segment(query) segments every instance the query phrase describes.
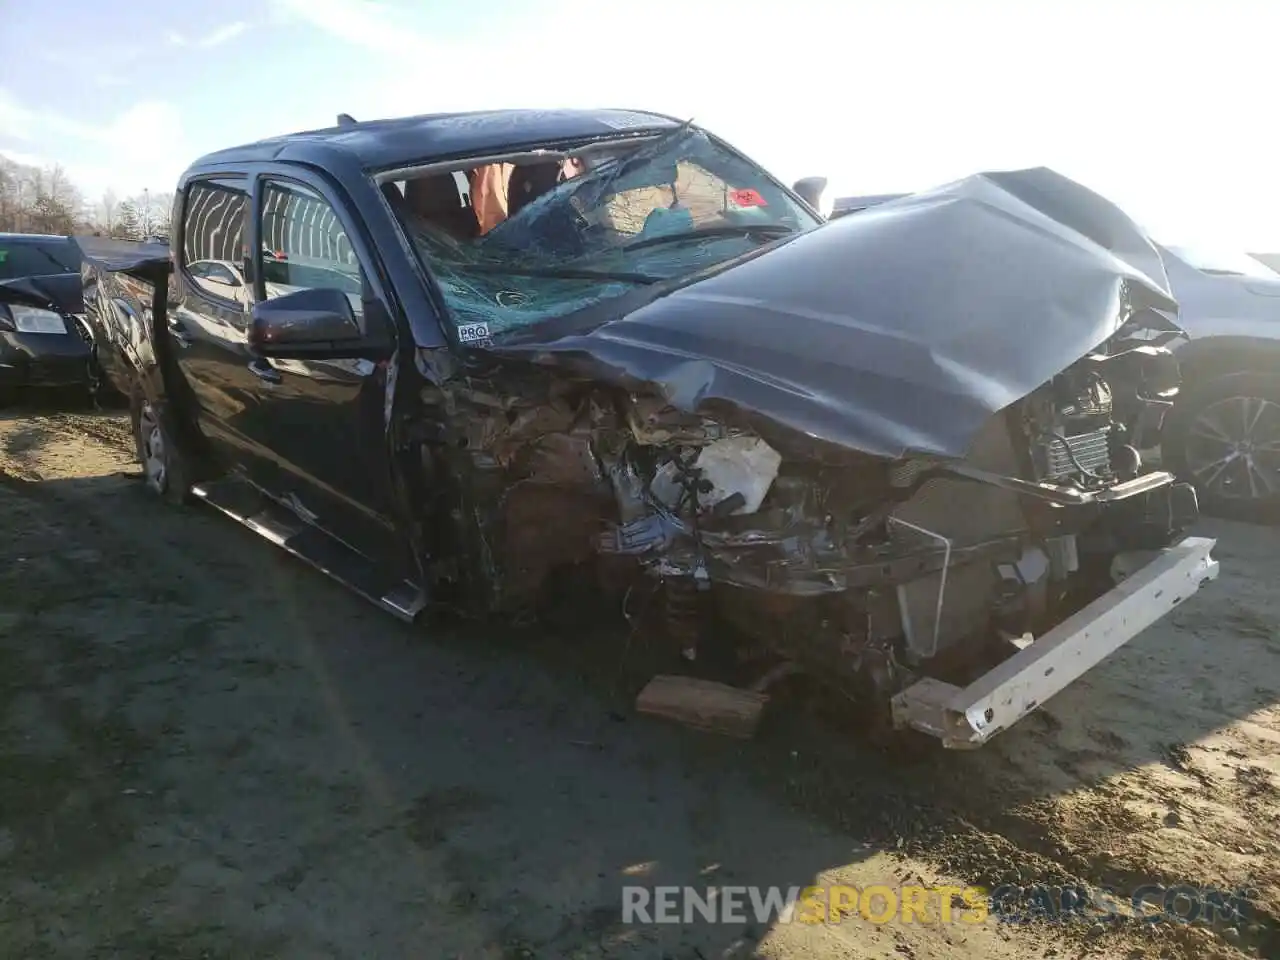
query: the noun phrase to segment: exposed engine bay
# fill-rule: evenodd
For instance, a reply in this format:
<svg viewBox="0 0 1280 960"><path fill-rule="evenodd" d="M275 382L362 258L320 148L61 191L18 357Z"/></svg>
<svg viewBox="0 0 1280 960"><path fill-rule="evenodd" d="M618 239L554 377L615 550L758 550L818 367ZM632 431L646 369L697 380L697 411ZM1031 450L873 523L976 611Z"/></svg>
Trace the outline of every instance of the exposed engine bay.
<svg viewBox="0 0 1280 960"><path fill-rule="evenodd" d="M1112 350L1085 358L987 424L962 465L935 456L892 460L831 448L819 453L796 437L772 436L673 409L658 397L610 392L583 384L565 384L552 407L491 409L471 411L466 474L476 476L502 464L510 474L492 490L502 500L483 552L501 566L488 578L504 595L489 598L497 606L531 601L558 566L603 560L623 590L640 578L659 586L668 630L691 660L706 636L732 626L742 656L789 660L856 695L891 693L936 660L955 659L956 650L989 651L992 636L1014 640L1038 631L1108 586L1109 563L1119 549L1164 547L1196 516L1194 492L1165 473L1144 470L1119 413L1167 401L1145 393L1168 373L1168 351L1146 343L1130 354L1119 337Z"/></svg>

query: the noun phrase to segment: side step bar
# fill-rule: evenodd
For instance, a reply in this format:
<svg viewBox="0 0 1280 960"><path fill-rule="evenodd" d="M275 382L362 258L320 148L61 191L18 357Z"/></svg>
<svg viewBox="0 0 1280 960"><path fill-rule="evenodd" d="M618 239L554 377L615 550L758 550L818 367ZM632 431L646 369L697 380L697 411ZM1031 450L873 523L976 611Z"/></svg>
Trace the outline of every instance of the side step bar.
<svg viewBox="0 0 1280 960"><path fill-rule="evenodd" d="M926 677L900 692L891 701L894 724L900 728L912 728L939 738L945 748L968 749L978 747L1034 710L1217 577L1220 565L1210 554L1217 541L1207 538L1189 537L1159 553L1097 599L964 688ZM1132 555L1121 555L1124 560L1139 559Z"/></svg>
<svg viewBox="0 0 1280 960"><path fill-rule="evenodd" d="M368 559L270 500L247 483L233 478L193 486L192 494L220 511L403 621L413 622L426 606L426 596L418 586L406 581L393 582Z"/></svg>

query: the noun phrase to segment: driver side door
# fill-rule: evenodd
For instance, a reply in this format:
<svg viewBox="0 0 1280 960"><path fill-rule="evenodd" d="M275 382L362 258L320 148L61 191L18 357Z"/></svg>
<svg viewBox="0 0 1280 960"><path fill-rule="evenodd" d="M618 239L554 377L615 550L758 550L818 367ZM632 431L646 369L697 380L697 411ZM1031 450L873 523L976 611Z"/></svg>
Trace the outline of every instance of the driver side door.
<svg viewBox="0 0 1280 960"><path fill-rule="evenodd" d="M264 171L254 179L251 234L253 298L259 304L310 289L337 289L347 297L362 335L347 356L300 359L261 358L258 397L266 442L276 462L276 497L302 519L317 526L369 558L385 557L396 542L385 410L388 362L395 342L395 328L375 258L341 192L319 178L291 167ZM384 345L380 359L370 359L370 344Z"/></svg>

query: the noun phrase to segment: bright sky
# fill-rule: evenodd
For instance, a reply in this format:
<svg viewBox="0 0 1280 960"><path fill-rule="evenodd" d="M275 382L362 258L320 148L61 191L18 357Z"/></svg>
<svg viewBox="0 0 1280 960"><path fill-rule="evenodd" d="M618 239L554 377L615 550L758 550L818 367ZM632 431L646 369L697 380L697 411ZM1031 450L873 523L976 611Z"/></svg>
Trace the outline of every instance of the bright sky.
<svg viewBox="0 0 1280 960"><path fill-rule="evenodd" d="M90 195L170 189L185 164L206 151L288 131L330 125L340 111L362 119L471 108L578 106L639 107L696 119L789 182L811 173L829 176L833 195L911 191L983 170L1047 165L1110 197L1165 242L1280 251L1280 187L1274 146L1280 74L1280 5L1273 0L796 0L768 3L753 0L496 0L467 7L458 0L202 0L201 4L158 0L0 0L0 152L25 162L61 162Z"/></svg>

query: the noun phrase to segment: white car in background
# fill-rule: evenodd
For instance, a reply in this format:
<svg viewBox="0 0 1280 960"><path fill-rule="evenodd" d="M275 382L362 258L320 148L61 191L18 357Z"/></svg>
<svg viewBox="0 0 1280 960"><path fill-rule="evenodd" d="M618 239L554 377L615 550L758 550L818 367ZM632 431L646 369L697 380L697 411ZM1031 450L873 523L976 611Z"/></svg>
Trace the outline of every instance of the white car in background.
<svg viewBox="0 0 1280 960"><path fill-rule="evenodd" d="M1183 385L1161 431L1162 455L1167 465L1194 482L1207 509L1224 513L1270 512L1280 506L1280 275L1246 252L1212 252L1183 247L1161 247L1169 282L1180 307L1179 322L1191 338L1176 350L1183 373Z"/></svg>

